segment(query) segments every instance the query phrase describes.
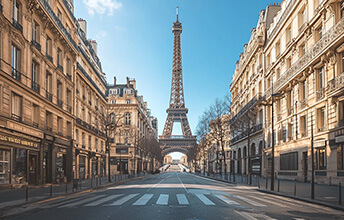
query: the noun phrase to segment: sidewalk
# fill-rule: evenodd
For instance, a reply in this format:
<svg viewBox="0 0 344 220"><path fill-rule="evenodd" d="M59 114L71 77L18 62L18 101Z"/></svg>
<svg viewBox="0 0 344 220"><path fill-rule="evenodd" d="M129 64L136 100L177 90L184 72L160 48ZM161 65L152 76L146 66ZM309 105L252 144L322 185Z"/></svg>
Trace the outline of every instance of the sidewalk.
<svg viewBox="0 0 344 220"><path fill-rule="evenodd" d="M344 188L342 183L341 190L341 206L339 203L340 194L340 190L339 186L316 184L314 188L315 196L314 200L311 199L311 183L307 182L301 182L286 180L275 179L274 184L274 191L271 191L271 179L268 179L260 177L252 176L252 184L249 184L250 178L244 175L235 175L235 182L233 180L233 175L229 178L228 174L226 179L220 175L213 175L207 176L198 173L198 175L231 183L235 183L241 185L245 185L256 186L258 190L263 192L276 194L284 196L291 197L296 199L328 206L328 207L337 208L344 210Z"/></svg>
<svg viewBox="0 0 344 220"><path fill-rule="evenodd" d="M15 206L19 206L25 204L40 201L46 199L69 195L75 193L99 188L104 187L115 184L120 182L127 181L141 177L147 176L146 172L141 174L133 175L124 174L122 175L115 175L111 177L112 181L111 184L108 180L108 177L106 176L99 178L83 180L78 182L77 188L73 188L73 182L66 184L49 184L42 186L28 186L28 201L26 201L26 187L4 191L0 191L0 212L5 209Z"/></svg>

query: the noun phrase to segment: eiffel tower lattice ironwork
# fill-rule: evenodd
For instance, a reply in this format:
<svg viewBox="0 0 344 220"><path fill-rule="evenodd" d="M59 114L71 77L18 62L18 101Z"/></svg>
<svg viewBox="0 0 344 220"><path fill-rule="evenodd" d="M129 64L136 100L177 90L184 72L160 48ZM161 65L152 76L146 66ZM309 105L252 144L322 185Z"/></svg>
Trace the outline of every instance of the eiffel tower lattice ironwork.
<svg viewBox="0 0 344 220"><path fill-rule="evenodd" d="M173 59L172 72L171 94L170 99L170 103L169 107L166 111L167 113L167 117L164 128L163 133L159 138L160 145L162 149L162 154L165 155L176 151L181 152L187 155L192 147L194 147L196 143L196 137L192 135L190 127L187 116L188 110L185 106L183 87L182 65L181 46L181 41L182 25L178 19L178 6L177 9L177 13L176 22L173 23L172 31L174 35ZM182 130L183 135L172 135L173 126L174 122L180 122Z"/></svg>

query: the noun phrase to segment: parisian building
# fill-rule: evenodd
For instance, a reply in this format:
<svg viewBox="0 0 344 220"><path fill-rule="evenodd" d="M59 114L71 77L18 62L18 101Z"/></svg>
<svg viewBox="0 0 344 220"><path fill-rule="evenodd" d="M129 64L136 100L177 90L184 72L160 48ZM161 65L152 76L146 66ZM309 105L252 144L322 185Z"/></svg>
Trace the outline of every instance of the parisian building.
<svg viewBox="0 0 344 220"><path fill-rule="evenodd" d="M112 138L110 157L111 174L137 174L141 172L154 172L159 166L161 159L161 152L157 137L157 119L151 115L151 111L148 107L147 102L144 101L143 96L139 95L136 86L136 81L127 77L125 84L118 84L115 76L113 85L109 85L107 93L108 99L108 111L117 128L111 132Z"/></svg>
<svg viewBox="0 0 344 220"><path fill-rule="evenodd" d="M28 183L34 185L40 184L69 182L74 178L90 178L95 175L105 175L105 138L98 120L101 120L101 114L107 106L106 97L106 82L97 53L96 42L87 40L86 21L76 19L73 14L74 8L72 0L59 1L47 0L2 0L0 4L0 188Z"/></svg>
<svg viewBox="0 0 344 220"><path fill-rule="evenodd" d="M230 89L233 97L231 127L232 158L236 163L235 167L236 173L248 172L255 173L265 176L270 176L272 144L274 147L274 173L277 178L290 179L301 181L310 181L312 172L312 164L314 167L315 181L319 183L336 184L343 180L344 172L343 152L344 144L344 74L344 0L284 0L280 5L267 7L264 13L269 18L269 8L278 9L278 12L273 11L273 20L265 19L262 36L263 40L261 44L255 43L254 39L259 28L255 28L250 40L238 62ZM247 113L255 120L248 126L243 123L236 126L234 122ZM241 133L234 130L241 126L245 127L246 132ZM248 164L244 159L249 154L252 163ZM260 48L257 53L250 45L257 44L254 48ZM260 165L254 161L257 157L260 161ZM247 132L251 127L255 132ZM261 127L253 129L257 124ZM252 149L253 142L256 149ZM262 22L260 17L258 25ZM258 58L261 53L262 59ZM258 70L257 66L263 68ZM312 157L312 147L314 148Z"/></svg>

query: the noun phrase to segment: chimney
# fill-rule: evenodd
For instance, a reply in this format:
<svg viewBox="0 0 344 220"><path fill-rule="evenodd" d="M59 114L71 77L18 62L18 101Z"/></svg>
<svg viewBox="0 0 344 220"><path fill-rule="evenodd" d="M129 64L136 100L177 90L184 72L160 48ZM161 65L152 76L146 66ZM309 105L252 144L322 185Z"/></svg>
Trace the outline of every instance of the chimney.
<svg viewBox="0 0 344 220"><path fill-rule="evenodd" d="M87 37L87 22L83 19L79 18L78 21L81 29L85 34L86 39Z"/></svg>
<svg viewBox="0 0 344 220"><path fill-rule="evenodd" d="M92 47L92 48L96 54L97 56L97 42L95 40L91 40L89 41Z"/></svg>
<svg viewBox="0 0 344 220"><path fill-rule="evenodd" d="M116 77L114 77L114 86L116 86Z"/></svg>
<svg viewBox="0 0 344 220"><path fill-rule="evenodd" d="M129 77L126 77L126 79L127 83L126 83L128 88L129 88L130 82L129 81Z"/></svg>

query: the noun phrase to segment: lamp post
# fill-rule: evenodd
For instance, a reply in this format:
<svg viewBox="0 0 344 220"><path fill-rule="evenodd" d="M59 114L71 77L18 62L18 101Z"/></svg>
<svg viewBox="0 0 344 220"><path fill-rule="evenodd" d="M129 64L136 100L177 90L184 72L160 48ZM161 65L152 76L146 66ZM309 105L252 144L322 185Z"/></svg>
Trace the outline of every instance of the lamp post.
<svg viewBox="0 0 344 220"><path fill-rule="evenodd" d="M311 182L311 199L314 199L314 147L313 130L313 115L311 112L311 159L312 161L311 172L312 170L311 179L312 177Z"/></svg>

